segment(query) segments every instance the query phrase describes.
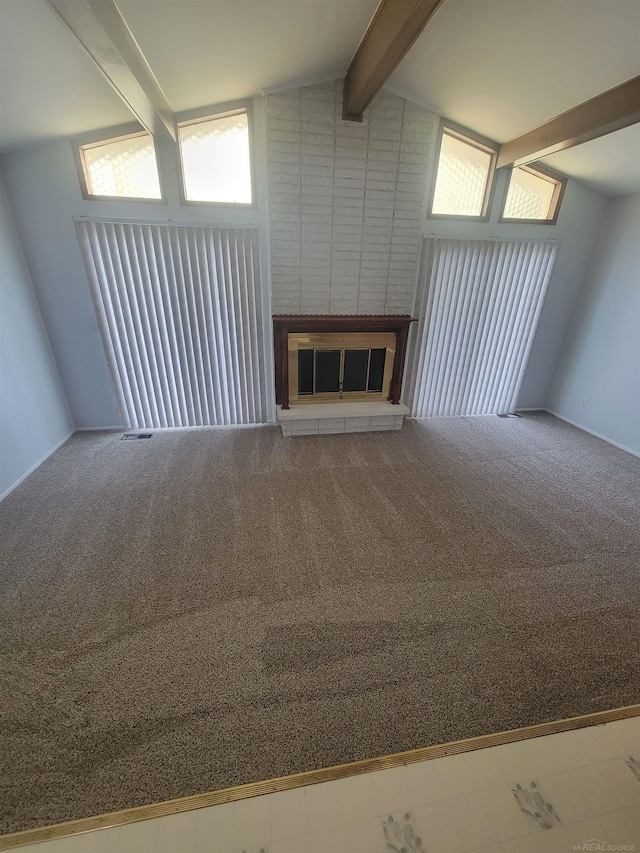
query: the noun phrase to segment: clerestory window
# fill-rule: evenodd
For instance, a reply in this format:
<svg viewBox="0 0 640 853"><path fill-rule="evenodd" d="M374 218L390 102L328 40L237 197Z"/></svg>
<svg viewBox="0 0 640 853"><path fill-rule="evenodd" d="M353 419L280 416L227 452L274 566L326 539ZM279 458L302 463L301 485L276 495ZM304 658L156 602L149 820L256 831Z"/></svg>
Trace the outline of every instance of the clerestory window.
<svg viewBox="0 0 640 853"><path fill-rule="evenodd" d="M465 129L449 123L444 123L441 129L436 172L429 213L431 217L478 219L487 219L498 145Z"/></svg>
<svg viewBox="0 0 640 853"><path fill-rule="evenodd" d="M146 131L136 130L111 136L107 138L85 137L73 142L74 150L83 196L92 200L116 200L125 199L145 201L163 201L153 138Z"/></svg>
<svg viewBox="0 0 640 853"><path fill-rule="evenodd" d="M254 201L251 156L249 107L242 107L214 114L198 115L177 122L177 126L183 181L183 198L185 202L243 205L252 205Z"/></svg>
<svg viewBox="0 0 640 853"><path fill-rule="evenodd" d="M501 217L501 221L508 222L541 223L556 223L562 198L567 182L566 178L539 165L516 167L512 169Z"/></svg>

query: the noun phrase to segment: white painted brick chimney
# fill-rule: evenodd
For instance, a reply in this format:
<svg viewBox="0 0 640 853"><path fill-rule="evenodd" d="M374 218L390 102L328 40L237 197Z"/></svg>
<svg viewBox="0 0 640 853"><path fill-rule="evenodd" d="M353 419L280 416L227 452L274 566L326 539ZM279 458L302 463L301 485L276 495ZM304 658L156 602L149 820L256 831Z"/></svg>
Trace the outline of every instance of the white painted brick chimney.
<svg viewBox="0 0 640 853"><path fill-rule="evenodd" d="M341 119L343 81L337 81L266 96L272 303L273 314L406 314L412 311L417 270L428 157L434 123L433 113L382 90L365 112L363 123L346 122Z"/></svg>

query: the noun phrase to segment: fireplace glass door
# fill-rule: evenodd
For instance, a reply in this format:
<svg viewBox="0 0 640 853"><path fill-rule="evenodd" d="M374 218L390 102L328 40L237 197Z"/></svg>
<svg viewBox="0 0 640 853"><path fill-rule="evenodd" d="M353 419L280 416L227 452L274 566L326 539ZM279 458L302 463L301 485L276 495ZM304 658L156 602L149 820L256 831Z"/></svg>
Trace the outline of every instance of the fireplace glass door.
<svg viewBox="0 0 640 853"><path fill-rule="evenodd" d="M388 399L395 349L395 335L386 333L350 334L330 334L308 335L289 335L289 360L290 401L303 402L341 400Z"/></svg>

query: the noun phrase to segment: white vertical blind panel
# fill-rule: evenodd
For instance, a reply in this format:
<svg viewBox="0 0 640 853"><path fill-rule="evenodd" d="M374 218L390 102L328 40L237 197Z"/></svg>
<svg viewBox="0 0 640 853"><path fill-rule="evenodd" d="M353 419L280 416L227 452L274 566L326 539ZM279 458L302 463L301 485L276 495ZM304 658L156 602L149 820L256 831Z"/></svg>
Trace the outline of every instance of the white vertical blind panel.
<svg viewBox="0 0 640 853"><path fill-rule="evenodd" d="M426 238L423 244L419 281L417 310L419 323L413 350L413 365L410 382L410 399L413 416L421 418L506 413L514 407L523 377L558 248L557 244L546 241L481 241Z"/></svg>
<svg viewBox="0 0 640 853"><path fill-rule="evenodd" d="M147 428L258 423L266 422L265 386L257 230L119 223L79 220L76 225L118 402L129 428Z"/></svg>

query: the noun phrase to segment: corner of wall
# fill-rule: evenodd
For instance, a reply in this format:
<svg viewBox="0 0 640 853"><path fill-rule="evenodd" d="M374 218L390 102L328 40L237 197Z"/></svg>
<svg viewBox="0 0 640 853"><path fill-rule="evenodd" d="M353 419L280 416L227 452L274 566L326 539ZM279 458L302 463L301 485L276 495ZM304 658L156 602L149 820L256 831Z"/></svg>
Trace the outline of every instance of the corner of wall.
<svg viewBox="0 0 640 853"><path fill-rule="evenodd" d="M637 237L640 232L640 194L611 199L607 205L601 231L593 246L588 266L584 269L584 279L580 296L547 399L546 408L555 415L632 453L640 453L640 340L637 333L640 322L640 244Z"/></svg>
<svg viewBox="0 0 640 853"><path fill-rule="evenodd" d="M4 187L0 180L0 257L2 286L2 308L0 319L2 330L2 347L0 353L0 368L2 375L2 406L0 410L1 454L0 477L0 499L4 497L69 437L74 430L74 425L46 332Z"/></svg>

